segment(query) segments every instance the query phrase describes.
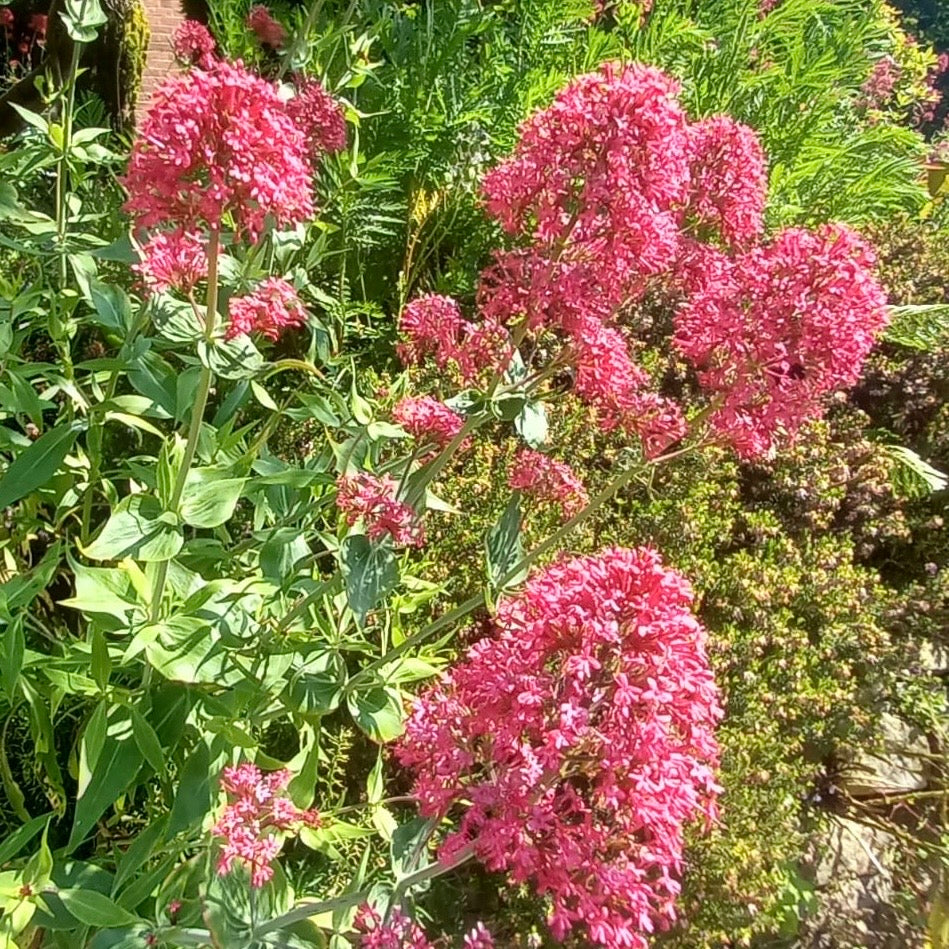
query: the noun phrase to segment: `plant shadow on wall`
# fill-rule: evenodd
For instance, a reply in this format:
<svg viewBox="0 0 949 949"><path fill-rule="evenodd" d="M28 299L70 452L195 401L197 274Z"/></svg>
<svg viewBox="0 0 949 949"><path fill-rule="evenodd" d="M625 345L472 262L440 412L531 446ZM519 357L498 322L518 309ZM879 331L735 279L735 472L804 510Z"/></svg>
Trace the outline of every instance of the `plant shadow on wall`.
<svg viewBox="0 0 949 949"><path fill-rule="evenodd" d="M889 315L868 245L842 223L766 231L765 153L751 128L723 114L690 120L675 80L653 65L608 63L573 80L521 127L510 154L484 175L479 189L497 241L467 301L389 284L384 293L409 298L396 317L403 371L371 393L365 343L373 323L351 318L348 267L373 255L371 243L344 254L348 232L317 208L359 166L364 113L348 102L374 69L352 19L308 42L321 17L318 3L292 33L264 10L250 11L263 75L223 57L207 28L189 21L175 37L181 69L158 90L121 179L132 233L105 241L116 220L96 208L90 167L105 175L117 164L101 130L75 127L74 65L48 114L22 113L32 132L3 161L1 244L13 263L3 285L3 507L11 511L4 543L1 776L10 806L10 833L0 845L0 933L7 945L106 946L493 946L569 938L585 945L644 947L683 916L703 929L702 884L727 876L720 780L768 786L773 779L737 740L757 720L773 746L798 741L774 784L793 796L811 762L859 720L858 691L875 683L862 657L886 649L882 628L866 621L875 578L851 564L846 544L834 536L801 543L775 515L747 513L740 461L780 471L828 433L817 421L830 394L851 386ZM474 865L504 876L550 937L517 919L444 918L443 894ZM769 696L752 689L759 670L777 664L788 679ZM302 458L272 450L288 429L307 428ZM95 36L96 4L86 0L88 20L65 21L79 45ZM811 691L826 726L801 728L799 698ZM45 180L54 184L51 214L23 200ZM338 99L314 75L343 62ZM682 893L687 844L703 853ZM713 667L727 680L725 719ZM472 506L480 478L494 494Z"/></svg>

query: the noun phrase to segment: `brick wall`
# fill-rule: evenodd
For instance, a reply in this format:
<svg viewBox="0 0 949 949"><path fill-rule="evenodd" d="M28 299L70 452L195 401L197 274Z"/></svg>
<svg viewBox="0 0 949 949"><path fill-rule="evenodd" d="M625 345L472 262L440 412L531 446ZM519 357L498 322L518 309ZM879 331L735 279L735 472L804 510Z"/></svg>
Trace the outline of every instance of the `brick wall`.
<svg viewBox="0 0 949 949"><path fill-rule="evenodd" d="M140 100L140 106L146 106L156 86L174 67L174 58L172 48L172 39L176 29L185 18L181 0L143 0L145 12L151 30Z"/></svg>

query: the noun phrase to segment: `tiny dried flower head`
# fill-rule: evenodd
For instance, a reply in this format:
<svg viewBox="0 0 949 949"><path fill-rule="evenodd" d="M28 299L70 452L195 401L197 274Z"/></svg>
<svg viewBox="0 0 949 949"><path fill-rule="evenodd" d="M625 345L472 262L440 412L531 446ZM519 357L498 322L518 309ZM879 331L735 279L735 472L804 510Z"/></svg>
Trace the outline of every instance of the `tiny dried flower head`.
<svg viewBox="0 0 949 949"><path fill-rule="evenodd" d="M589 498L585 488L570 466L536 450L521 448L515 456L508 473L508 486L513 490L520 490L544 502L555 504L561 508L562 515L565 521L578 513L588 504Z"/></svg>

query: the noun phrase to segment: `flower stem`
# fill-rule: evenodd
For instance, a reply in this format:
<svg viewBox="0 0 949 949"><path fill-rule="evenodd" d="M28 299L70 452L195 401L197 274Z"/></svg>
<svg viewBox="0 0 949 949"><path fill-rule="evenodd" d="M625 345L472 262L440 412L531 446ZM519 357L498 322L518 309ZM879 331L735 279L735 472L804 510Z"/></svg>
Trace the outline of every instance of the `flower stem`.
<svg viewBox="0 0 949 949"><path fill-rule="evenodd" d="M188 436L182 461L177 473L169 504L170 510L176 513L180 504L188 474L196 454L198 441L212 381L212 371L208 366L202 366L188 427ZM208 287L204 335L206 343L211 344L216 323L218 291L219 232L212 230L208 246ZM159 619L161 603L167 578L168 561L163 561L158 565L152 589L150 619L153 624Z"/></svg>

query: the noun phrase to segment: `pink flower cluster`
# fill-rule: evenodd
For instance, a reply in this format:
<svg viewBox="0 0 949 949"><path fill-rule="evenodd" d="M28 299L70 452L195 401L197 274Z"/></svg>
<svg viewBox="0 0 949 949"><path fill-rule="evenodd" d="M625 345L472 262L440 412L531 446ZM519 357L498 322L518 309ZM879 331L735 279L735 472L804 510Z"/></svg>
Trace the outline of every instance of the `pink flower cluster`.
<svg viewBox="0 0 949 949"><path fill-rule="evenodd" d="M402 312L399 327L407 340L398 346L399 357L408 365L421 363L426 356L431 356L440 369L453 364L466 382L474 382L483 370L499 371L505 365L510 356L508 335L505 329L491 320L476 324L464 319L456 302L448 297L430 294L412 300Z"/></svg>
<svg viewBox="0 0 949 949"><path fill-rule="evenodd" d="M369 540L377 540L388 535L397 546L424 546L424 532L414 510L408 505L397 499L398 485L389 475L379 477L366 472L360 472L354 475L345 475L338 478L336 503L350 527L362 520Z"/></svg>
<svg viewBox="0 0 949 949"><path fill-rule="evenodd" d="M311 79L298 79L296 83L295 95L286 103L286 109L291 118L304 133L311 153L336 153L346 148L347 140L346 122L341 105L318 81Z"/></svg>
<svg viewBox="0 0 949 949"><path fill-rule="evenodd" d="M189 294L199 282L207 278L208 264L206 248L202 240L193 233L180 229L172 231L156 231L141 249L141 262L132 266L139 275L147 293L161 293L176 290Z"/></svg>
<svg viewBox="0 0 949 949"><path fill-rule="evenodd" d="M262 45L268 46L275 50L280 48L284 45L286 38L286 30L279 22L274 19L265 5L258 4L251 7L246 18L246 26L253 31Z"/></svg>
<svg viewBox="0 0 949 949"><path fill-rule="evenodd" d="M729 440L740 456L748 458L772 455L777 437L791 437L806 419L820 415L822 399L831 391L854 384L875 337L888 321L885 294L871 275L874 254L854 233L840 225L827 225L815 231L793 228L781 232L772 240L732 259L706 247L690 278L693 290L676 315L674 344L699 371L700 384L713 396L715 407L710 423Z"/></svg>
<svg viewBox="0 0 949 949"><path fill-rule="evenodd" d="M501 602L496 615L496 637L479 641L442 681L415 700L396 756L415 773L415 790L423 815L438 818L467 801L458 829L443 842L441 856L448 861L469 844L489 870L505 870L516 884L528 881L553 904L549 924L556 939L581 926L592 944L646 949L648 934L673 922L683 866L683 825L695 818L715 819L717 746L713 730L722 713L705 650L705 632L690 611L692 592L683 576L664 567L654 550L615 548L548 567L533 576L522 593Z"/></svg>
<svg viewBox="0 0 949 949"><path fill-rule="evenodd" d="M304 326L307 321L307 313L293 286L281 278L271 277L264 280L249 294L238 297L232 297L229 303L229 321L226 333L226 339L232 339L239 335L255 332L275 341L286 328Z"/></svg>
<svg viewBox="0 0 949 949"><path fill-rule="evenodd" d="M189 19L182 22L175 32L173 39L173 48L176 59L183 64L188 66L195 65L203 69L211 68L215 60L216 44L211 34L205 25L195 20Z"/></svg>
<svg viewBox="0 0 949 949"><path fill-rule="evenodd" d="M357 945L362 949L434 949L445 944L445 939L430 941L424 930L397 907L390 912L388 920L384 923L378 912L368 904L363 904L357 912L353 927L361 934ZM462 949L494 949L495 943L492 935L482 922L478 922L462 939Z"/></svg>
<svg viewBox="0 0 949 949"><path fill-rule="evenodd" d="M517 241L515 248L500 252L482 274L477 299L481 324L466 321L455 302L440 296L413 300L401 315L402 359L411 363L431 356L440 368L452 362L464 368L476 360L465 351L480 329L495 341L550 332L561 348L544 341L535 351L554 352L560 367L572 372L574 394L594 408L604 431L621 430L640 438L646 457L656 458L687 435L682 407L650 388L650 378L635 362L630 339L617 320L648 292L685 294L676 326L675 345L696 366L713 402L713 422L745 458L770 451L776 436L790 437L805 420L821 413L821 398L835 387L852 383L883 320L882 293L871 275L872 256L845 230L787 231L763 244L767 181L765 157L755 132L724 115L690 122L677 101L678 84L656 68L636 64L610 65L573 81L550 105L526 122L513 155L486 175L483 185L487 209ZM799 332L801 326L824 327L819 334ZM473 383L478 373L463 370L465 382ZM780 369L781 352L790 354Z"/></svg>
<svg viewBox="0 0 949 949"><path fill-rule="evenodd" d="M442 402L430 397L409 397L400 401L393 409L393 420L419 441L431 444L438 448L444 447L454 439L464 426L464 419Z"/></svg>
<svg viewBox="0 0 949 949"><path fill-rule="evenodd" d="M883 108L891 99L901 75L902 69L892 56L886 55L876 61L869 77L861 88L862 96L858 104L864 108L875 109Z"/></svg>
<svg viewBox="0 0 949 949"><path fill-rule="evenodd" d="M245 865L250 873L251 885L259 889L273 877L272 863L282 847L282 835L304 826L319 827L320 818L316 810L300 810L283 793L292 777L287 770L264 774L253 764L245 763L235 767L224 768L220 783L228 798L228 802L211 833L222 841L217 871L221 876L231 872L235 865Z"/></svg>
<svg viewBox="0 0 949 949"><path fill-rule="evenodd" d="M520 490L543 501L559 505L565 520L571 518L585 507L589 501L586 490L569 465L559 462L540 452L528 449L520 449L515 457L509 471L508 484L512 490Z"/></svg>
<svg viewBox="0 0 949 949"><path fill-rule="evenodd" d="M124 183L129 195L125 207L140 228L182 228L190 231L219 230L231 223L238 235L257 241L270 217L278 226L290 227L312 216L311 169L305 136L290 118L274 86L251 73L240 64L217 61L208 69L191 70L168 79L159 87L134 144Z"/></svg>
<svg viewBox="0 0 949 949"><path fill-rule="evenodd" d="M427 937L424 930L397 907L390 912L388 921L384 923L380 915L369 904L363 904L358 911L353 925L361 934L358 945L362 949L434 949L433 943Z"/></svg>
<svg viewBox="0 0 949 949"><path fill-rule="evenodd" d="M690 173L691 177L691 191L686 214L693 227L697 225L701 231L711 228L729 248L735 249L760 239L763 229L767 181L765 157L756 133L751 129L724 116L717 116L692 124L689 130L691 141Z"/></svg>

